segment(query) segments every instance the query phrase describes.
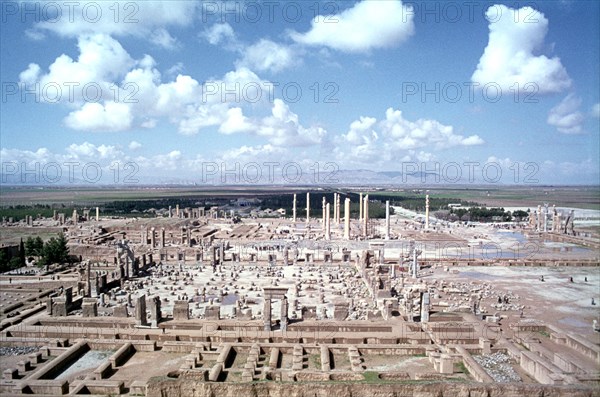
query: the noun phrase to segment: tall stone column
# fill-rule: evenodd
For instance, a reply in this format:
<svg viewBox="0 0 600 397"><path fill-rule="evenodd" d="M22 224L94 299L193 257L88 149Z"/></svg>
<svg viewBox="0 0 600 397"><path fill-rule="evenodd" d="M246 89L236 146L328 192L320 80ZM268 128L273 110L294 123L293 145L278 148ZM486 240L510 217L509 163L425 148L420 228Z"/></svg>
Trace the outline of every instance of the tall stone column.
<svg viewBox="0 0 600 397"><path fill-rule="evenodd" d="M326 199L324 196L322 199L322 230L325 231L326 229L326 214L325 214L327 202L326 204Z"/></svg>
<svg viewBox="0 0 600 397"><path fill-rule="evenodd" d="M359 222L362 222L363 220L363 208L364 210L363 203L363 195L361 192L359 195Z"/></svg>
<svg viewBox="0 0 600 397"><path fill-rule="evenodd" d="M180 213L179 204L176 204L176 218L179 218L180 217Z"/></svg>
<svg viewBox="0 0 600 397"><path fill-rule="evenodd" d="M335 223L337 219L337 210L336 206L337 198L337 193L334 193L333 198L333 222Z"/></svg>
<svg viewBox="0 0 600 397"><path fill-rule="evenodd" d="M284 296L281 302L280 328L283 332L287 330L288 320L288 302L286 297Z"/></svg>
<svg viewBox="0 0 600 397"><path fill-rule="evenodd" d="M425 220L425 229L428 230L429 228L429 195L426 195L426 203Z"/></svg>
<svg viewBox="0 0 600 397"><path fill-rule="evenodd" d="M385 239L388 240L390 239L390 203L389 201L390 200L386 201L386 213L385 232Z"/></svg>
<svg viewBox="0 0 600 397"><path fill-rule="evenodd" d="M306 207L306 223L308 224L310 220L310 194L311 193L307 192L306 197L306 202L307 200Z"/></svg>
<svg viewBox="0 0 600 397"><path fill-rule="evenodd" d="M99 207L96 207L96 222L99 222Z"/></svg>
<svg viewBox="0 0 600 397"><path fill-rule="evenodd" d="M165 229L163 228L161 228L161 248L164 248L165 246Z"/></svg>
<svg viewBox="0 0 600 397"><path fill-rule="evenodd" d="M293 220L294 224L296 222L297 210L297 197L295 193L293 196Z"/></svg>
<svg viewBox="0 0 600 397"><path fill-rule="evenodd" d="M413 257L412 269L413 273L413 278L417 278L418 272L418 268L417 253L416 246L414 246L413 249L412 253Z"/></svg>
<svg viewBox="0 0 600 397"><path fill-rule="evenodd" d="M345 202L345 208L344 206L345 214L344 237L346 240L350 239L350 199L346 197Z"/></svg>
<svg viewBox="0 0 600 397"><path fill-rule="evenodd" d="M91 297L92 286L91 281L91 265L90 261L87 261L86 268L86 277L85 296L87 297Z"/></svg>
<svg viewBox="0 0 600 397"><path fill-rule="evenodd" d="M368 236L368 232L369 214L369 196L367 193L364 198L364 204L363 217L364 215L363 222L363 234L366 238Z"/></svg>
<svg viewBox="0 0 600 397"><path fill-rule="evenodd" d="M155 229L153 226L151 229L151 239L150 237L151 243L151 247L155 249L156 243L155 239L156 241Z"/></svg>
<svg viewBox="0 0 600 397"><path fill-rule="evenodd" d="M339 225L341 221L341 197L339 193L337 195L337 199L335 204L336 206L337 217L336 218L336 224Z"/></svg>
<svg viewBox="0 0 600 397"><path fill-rule="evenodd" d="M330 240L331 239L330 216L330 205L331 204L327 203L325 209L326 214L325 219L325 238L326 240Z"/></svg>
<svg viewBox="0 0 600 397"><path fill-rule="evenodd" d="M264 304L263 311L264 327L264 331L271 331L271 299L265 299Z"/></svg>

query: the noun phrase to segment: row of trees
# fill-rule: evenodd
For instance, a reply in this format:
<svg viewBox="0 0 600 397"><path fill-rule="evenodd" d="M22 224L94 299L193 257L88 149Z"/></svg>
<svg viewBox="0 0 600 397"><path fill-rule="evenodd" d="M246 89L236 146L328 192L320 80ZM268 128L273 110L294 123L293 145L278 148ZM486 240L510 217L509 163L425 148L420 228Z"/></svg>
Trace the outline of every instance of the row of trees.
<svg viewBox="0 0 600 397"><path fill-rule="evenodd" d="M24 247L25 255L28 257L34 257L38 258L37 263L38 267L48 266L54 263L63 263L69 261L69 249L67 245L67 240L64 235L65 234L60 233L57 238L53 237L45 243L43 241L39 236L35 238L29 237L25 242Z"/></svg>
<svg viewBox="0 0 600 397"><path fill-rule="evenodd" d="M454 208L448 211L439 211L435 212L436 218L451 221L466 221L487 222L500 221L504 222L517 221L522 221L527 219L529 214L525 211L519 210L512 212L503 210L505 208L492 208L472 207L470 208Z"/></svg>

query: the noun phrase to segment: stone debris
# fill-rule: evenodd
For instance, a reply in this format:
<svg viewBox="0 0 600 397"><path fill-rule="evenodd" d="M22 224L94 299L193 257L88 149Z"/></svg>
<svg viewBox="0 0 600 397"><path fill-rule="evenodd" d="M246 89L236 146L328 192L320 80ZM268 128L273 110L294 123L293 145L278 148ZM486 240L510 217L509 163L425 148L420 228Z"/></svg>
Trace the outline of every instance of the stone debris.
<svg viewBox="0 0 600 397"><path fill-rule="evenodd" d="M39 350L39 346L17 346L13 347L0 347L0 356L11 356L24 355L36 352Z"/></svg>
<svg viewBox="0 0 600 397"><path fill-rule="evenodd" d="M500 383L521 382L522 380L520 376L515 371L510 363L510 357L504 353L499 352L487 355L475 355L473 357L495 381Z"/></svg>

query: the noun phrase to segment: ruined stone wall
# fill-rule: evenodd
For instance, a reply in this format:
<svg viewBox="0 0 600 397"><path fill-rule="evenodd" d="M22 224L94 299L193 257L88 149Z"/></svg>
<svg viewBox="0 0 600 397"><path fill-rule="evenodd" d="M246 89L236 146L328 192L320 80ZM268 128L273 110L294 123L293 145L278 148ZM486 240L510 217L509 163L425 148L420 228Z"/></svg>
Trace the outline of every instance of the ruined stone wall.
<svg viewBox="0 0 600 397"><path fill-rule="evenodd" d="M524 384L489 384L436 382L419 384L411 383L311 383L267 382L240 384L235 384L206 382L190 379L179 379L157 378L149 383L146 396L151 397L207 397L212 396L235 397L243 396L252 397L264 396L279 397L329 397L333 395L353 397L381 397L418 396L454 397L458 396L485 397L519 397L523 396L582 397L593 397L596 393L595 389L570 386L551 386Z"/></svg>

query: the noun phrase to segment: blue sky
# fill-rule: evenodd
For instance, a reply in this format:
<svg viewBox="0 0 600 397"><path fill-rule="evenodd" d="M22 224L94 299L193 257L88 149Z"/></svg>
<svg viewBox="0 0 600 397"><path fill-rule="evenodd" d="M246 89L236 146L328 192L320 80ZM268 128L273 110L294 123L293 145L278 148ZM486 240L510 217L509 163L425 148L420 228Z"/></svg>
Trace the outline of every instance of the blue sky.
<svg viewBox="0 0 600 397"><path fill-rule="evenodd" d="M492 2L402 2L398 0L365 0L361 1L263 2L238 1L128 2L2 2L0 67L2 83L1 150L3 173L17 172L14 166L44 171L45 164L97 163L107 176L115 166L135 162L140 176L196 180L209 163L235 170L236 164L275 162L280 169L291 161L307 169L313 164L335 163L340 169L368 169L378 171L400 171L409 164L430 170L457 163L466 177L466 162L475 162L478 176L485 164L496 163L503 173L502 183L524 183L525 163L535 163L535 183L572 184L599 184L600 3L596 1ZM514 169L521 171L515 180Z"/></svg>

